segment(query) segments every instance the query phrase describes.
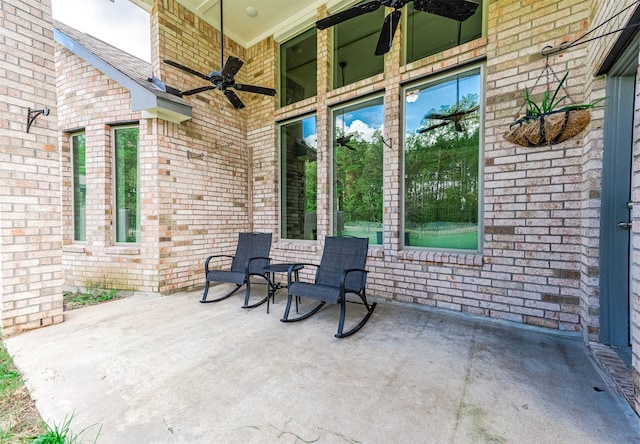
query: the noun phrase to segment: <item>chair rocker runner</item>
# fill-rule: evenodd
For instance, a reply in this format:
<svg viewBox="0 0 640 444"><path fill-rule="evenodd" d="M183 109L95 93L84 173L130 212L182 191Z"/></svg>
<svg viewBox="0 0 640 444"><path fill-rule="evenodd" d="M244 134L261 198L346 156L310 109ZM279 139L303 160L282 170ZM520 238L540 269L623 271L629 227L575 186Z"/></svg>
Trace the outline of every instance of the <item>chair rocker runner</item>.
<svg viewBox="0 0 640 444"><path fill-rule="evenodd" d="M368 238L342 237L328 237L327 236L320 265L312 264L291 264L288 273L288 298L282 322L293 322L305 319L316 313L327 303L340 304L340 315L336 337L341 338L352 335L365 325L375 308L377 303L369 304L366 298L366 282L367 272L364 268L366 263L368 244ZM362 304L366 309L366 313L356 326L345 332L344 327L347 302ZM304 314L292 319L289 316L292 300L298 297L314 299L320 301L317 306ZM316 268L315 283L292 281L292 274L296 265L302 265ZM350 293L356 294L362 302L348 301L346 295Z"/></svg>
<svg viewBox="0 0 640 444"><path fill-rule="evenodd" d="M205 275L206 281L201 303L217 302L225 299L236 293L242 286L246 285L245 298L243 308L250 308L258 306L267 301L267 297L256 303L249 305L251 276L260 276L268 282L267 274L263 269L270 261L269 257L272 237L271 233L239 233L237 246L235 255L212 255L207 258L205 264ZM237 287L221 297L215 299L207 300L210 282L234 283ZM211 260L219 258L232 258L230 270L209 269Z"/></svg>

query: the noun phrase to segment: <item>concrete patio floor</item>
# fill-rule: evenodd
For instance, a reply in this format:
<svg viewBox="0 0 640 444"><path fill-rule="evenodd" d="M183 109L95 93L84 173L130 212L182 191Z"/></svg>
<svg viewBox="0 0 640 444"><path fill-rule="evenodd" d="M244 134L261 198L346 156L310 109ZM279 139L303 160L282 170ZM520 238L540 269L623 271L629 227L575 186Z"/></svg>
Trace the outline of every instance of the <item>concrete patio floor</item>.
<svg viewBox="0 0 640 444"><path fill-rule="evenodd" d="M639 419L624 400L612 390L596 368L580 338L447 312L381 302L366 327L348 339L335 339L338 307L329 307L306 321L286 325L279 322L284 306L284 293L280 291L269 315L265 305L249 310L240 308L244 294L213 304L198 304L201 293L197 290L165 297L137 296L65 313L66 322L5 339L7 348L27 380L27 385L44 420L53 426L75 413L71 428L77 431L93 425L81 436L91 442L101 426L98 443L565 443L640 443ZM219 285L211 291L220 294L229 287ZM260 293L265 286L251 286Z"/></svg>

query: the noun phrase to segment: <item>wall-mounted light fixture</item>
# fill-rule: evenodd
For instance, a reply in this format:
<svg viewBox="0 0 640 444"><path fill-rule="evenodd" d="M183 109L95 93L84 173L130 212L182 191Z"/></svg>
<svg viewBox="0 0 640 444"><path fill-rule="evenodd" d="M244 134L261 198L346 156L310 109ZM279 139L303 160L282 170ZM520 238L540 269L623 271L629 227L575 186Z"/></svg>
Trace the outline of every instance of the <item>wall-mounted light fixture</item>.
<svg viewBox="0 0 640 444"><path fill-rule="evenodd" d="M26 132L28 133L31 126L37 117L41 114L45 116L49 115L50 111L51 110L47 108L39 110L33 110L30 108L28 108L28 112L27 127Z"/></svg>

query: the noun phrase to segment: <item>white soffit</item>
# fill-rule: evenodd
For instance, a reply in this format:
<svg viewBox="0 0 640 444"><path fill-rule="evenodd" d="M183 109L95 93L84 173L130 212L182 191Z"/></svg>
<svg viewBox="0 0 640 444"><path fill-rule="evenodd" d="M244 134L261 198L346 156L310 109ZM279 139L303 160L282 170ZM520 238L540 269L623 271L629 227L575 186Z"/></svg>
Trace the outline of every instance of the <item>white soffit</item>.
<svg viewBox="0 0 640 444"><path fill-rule="evenodd" d="M224 34L231 39L246 48L250 47L269 37L273 36L276 42L280 43L312 27L317 19L317 9L325 4L331 14L358 3L360 0L223 0L223 20ZM176 0L182 5L215 28L220 29L220 10L219 0ZM128 0L147 11L151 11L153 0ZM247 14L247 8L254 8L257 14L254 18Z"/></svg>

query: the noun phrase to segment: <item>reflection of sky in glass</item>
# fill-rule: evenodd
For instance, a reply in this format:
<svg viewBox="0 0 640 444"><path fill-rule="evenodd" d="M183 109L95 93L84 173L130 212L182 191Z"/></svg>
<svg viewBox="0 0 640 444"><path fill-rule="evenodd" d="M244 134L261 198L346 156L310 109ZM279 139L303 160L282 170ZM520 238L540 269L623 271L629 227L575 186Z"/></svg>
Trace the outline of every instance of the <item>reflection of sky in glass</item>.
<svg viewBox="0 0 640 444"><path fill-rule="evenodd" d="M339 109L334 110L335 126L344 130L344 134L359 133L363 140L371 142L373 134L376 130L383 132L384 116L383 98L379 98L373 100Z"/></svg>
<svg viewBox="0 0 640 444"><path fill-rule="evenodd" d="M302 136L304 141L310 146L317 148L317 136L316 117L312 116L302 120Z"/></svg>
<svg viewBox="0 0 640 444"><path fill-rule="evenodd" d="M443 105L449 107L456 104L458 99L470 94L480 94L480 80L479 69L470 73L466 73L461 76L459 82L459 91L457 91L456 83L456 78L452 77L440 82L425 85L405 90L405 96L410 95L413 102L405 101L405 133L408 134L415 132L424 116L434 109L438 113ZM415 98L415 92L419 93Z"/></svg>

